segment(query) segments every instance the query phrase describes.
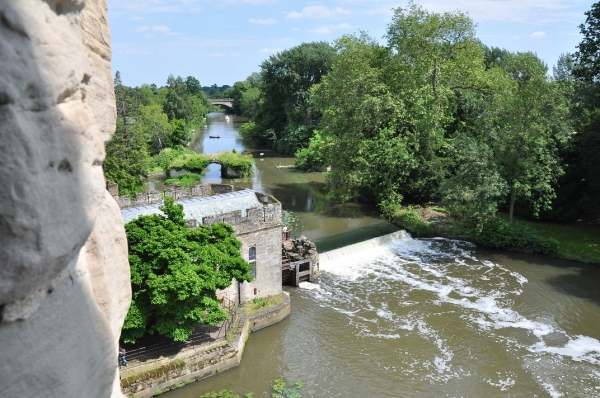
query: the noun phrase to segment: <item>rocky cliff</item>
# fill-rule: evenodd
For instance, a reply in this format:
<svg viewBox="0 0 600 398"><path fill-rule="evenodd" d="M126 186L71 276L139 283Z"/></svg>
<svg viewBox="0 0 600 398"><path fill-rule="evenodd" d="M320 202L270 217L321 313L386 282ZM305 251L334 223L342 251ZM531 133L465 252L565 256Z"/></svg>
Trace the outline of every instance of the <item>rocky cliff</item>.
<svg viewBox="0 0 600 398"><path fill-rule="evenodd" d="M115 116L106 0L0 0L0 200L0 393L2 397L120 397L117 366L117 344L120 331L131 297L126 240L119 208L106 190L102 169L104 146L114 132Z"/></svg>

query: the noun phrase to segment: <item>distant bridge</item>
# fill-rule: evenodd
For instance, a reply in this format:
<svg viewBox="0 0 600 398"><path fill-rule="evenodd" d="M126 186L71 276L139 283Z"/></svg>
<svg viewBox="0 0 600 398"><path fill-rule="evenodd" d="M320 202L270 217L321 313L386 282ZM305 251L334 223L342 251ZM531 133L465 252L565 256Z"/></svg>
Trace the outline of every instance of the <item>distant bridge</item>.
<svg viewBox="0 0 600 398"><path fill-rule="evenodd" d="M233 99L229 98L224 98L226 99L209 99L209 102L214 105L218 105L223 107L227 110L233 112L235 112L233 106Z"/></svg>

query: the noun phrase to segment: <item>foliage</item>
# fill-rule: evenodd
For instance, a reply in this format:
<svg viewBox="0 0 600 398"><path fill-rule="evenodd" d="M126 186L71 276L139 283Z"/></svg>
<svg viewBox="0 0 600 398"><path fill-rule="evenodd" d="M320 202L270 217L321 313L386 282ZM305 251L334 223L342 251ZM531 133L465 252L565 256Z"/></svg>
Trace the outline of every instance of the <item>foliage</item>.
<svg viewBox="0 0 600 398"><path fill-rule="evenodd" d="M485 222L480 233L475 236L476 242L484 246L495 248L503 248L518 249L529 252L540 252L546 255L555 256L558 252L559 243L556 239L540 237L532 228L520 223L511 223L502 218L495 218Z"/></svg>
<svg viewBox="0 0 600 398"><path fill-rule="evenodd" d="M171 143L172 139L173 128L168 119L167 115L162 111L162 107L156 104L146 106L142 105L139 109L139 115L138 122L136 125L139 130L145 135L148 146L148 149L151 154L156 154L166 147L172 147Z"/></svg>
<svg viewBox="0 0 600 398"><path fill-rule="evenodd" d="M134 342L145 334L157 333L177 341L185 341L193 331L196 324L217 325L228 315L221 309L216 296L216 289L223 289L229 286L233 277L242 282L252 280L249 264L240 256L241 243L233 236L232 226L222 223L191 229L187 228L182 205L175 205L171 197L166 197L164 206L158 207L164 214L141 216L126 225L129 253L133 299L123 327L122 338L124 342Z"/></svg>
<svg viewBox="0 0 600 398"><path fill-rule="evenodd" d="M506 69L510 78L508 89L503 97L498 97L498 123L497 130L492 132L488 138L494 151L501 175L507 182L510 190L509 205L509 218L512 223L514 205L518 196L529 202L534 215L538 215L541 209L549 208L555 196L553 185L563 173L558 152L558 147L568 141L570 129L567 119L568 109L558 85L548 80L546 67L533 53L517 53L508 57Z"/></svg>
<svg viewBox="0 0 600 398"><path fill-rule="evenodd" d="M279 378L274 381L272 385L272 391L273 389L272 398L301 398L302 396L300 392L304 387L302 381L296 379L294 383L287 383L283 378Z"/></svg>
<svg viewBox="0 0 600 398"><path fill-rule="evenodd" d="M408 8L397 8L387 33L388 47L382 46L367 36L345 36L337 41L338 56L332 70L313 91L313 102L323 114L320 126L321 135L332 144L327 146L325 158L332 168L328 181L334 193L343 200L359 197L379 203L384 210L392 208L404 198L423 199L433 196L437 186L446 175L444 153L447 145L444 128L451 122L455 92L478 84L478 74L483 72L483 51L474 39L473 23L462 13L434 14L409 2Z"/></svg>
<svg viewBox="0 0 600 398"><path fill-rule="evenodd" d="M216 159L223 165L230 167L243 177L251 175L253 170L253 160L252 155L248 154L242 154L230 152L220 152L215 155L211 155Z"/></svg>
<svg viewBox="0 0 600 398"><path fill-rule="evenodd" d="M122 85L119 72L117 72L115 78L115 93L117 104L117 117L115 134L106 146L106 156L103 166L106 178L118 184L120 194L132 194L143 191L144 180L148 172L148 154L144 134L133 125L130 114L133 108L127 95L127 88Z"/></svg>
<svg viewBox="0 0 600 398"><path fill-rule="evenodd" d="M268 297L256 298L249 302L245 303L243 307L242 306L242 311L247 315L251 315L263 310L277 305L283 301L281 295L276 295L278 296Z"/></svg>
<svg viewBox="0 0 600 398"><path fill-rule="evenodd" d="M413 206L409 206L404 208L400 209L395 212L395 217L398 222L407 230L416 237L426 237L430 235L430 227L428 224L421 216Z"/></svg>
<svg viewBox="0 0 600 398"><path fill-rule="evenodd" d="M289 228L288 229L293 235L297 236L301 236L303 231L304 227L299 216L295 213L291 211L286 210L282 210L282 223Z"/></svg>
<svg viewBox="0 0 600 398"><path fill-rule="evenodd" d="M229 330L226 336L226 341L231 342L234 340L238 332L239 325L239 321L240 321L239 317L236 317L234 323ZM217 371L218 373L218 369L217 367Z"/></svg>
<svg viewBox="0 0 600 398"><path fill-rule="evenodd" d="M238 130L242 138L249 140L260 140L263 138L261 132L261 128L254 122L250 121L240 126Z"/></svg>
<svg viewBox="0 0 600 398"><path fill-rule="evenodd" d="M164 184L177 184L181 186L188 186L192 185L197 184L201 181L201 177L203 177L199 174L191 173L185 173L176 178L171 178L166 180Z"/></svg>
<svg viewBox="0 0 600 398"><path fill-rule="evenodd" d="M540 236L558 241L558 257L565 259L588 263L600 264L600 226L581 221L574 223L561 223L537 222L519 221L531 228Z"/></svg>
<svg viewBox="0 0 600 398"><path fill-rule="evenodd" d="M336 55L335 49L325 42L311 42L300 45L271 56L261 64L260 78L255 80L258 84L254 85L260 90L258 97L256 91L249 86L240 97L240 102L244 107L247 114L252 114L255 122L260 126L260 140L283 152L292 154L301 147L307 145L320 115L318 111L314 110L311 103L309 90L314 84L318 84L331 68Z"/></svg>
<svg viewBox="0 0 600 398"><path fill-rule="evenodd" d="M586 20L584 24L579 25L580 31L584 37L578 46L578 50L575 54L576 63L577 65L574 71L575 76L581 79L597 82L600 77L600 60L599 56L600 52L600 3L596 2L592 6L590 10L585 12Z"/></svg>
<svg viewBox="0 0 600 398"><path fill-rule="evenodd" d="M247 154L240 154L236 152L220 152L216 154L199 154L190 150L181 149L177 151L168 151L163 155L159 154L158 160L162 166L166 165L166 170L169 171L174 169L179 170L185 169L191 172L200 173L211 163L216 162L231 168L242 176L247 176L252 174L253 166L253 159L251 155Z"/></svg>
<svg viewBox="0 0 600 398"><path fill-rule="evenodd" d="M327 143L319 131L315 130L313 136L310 138L308 147L299 149L296 152L294 158L294 164L297 169L308 171L316 171L326 166L326 161L325 156Z"/></svg>
<svg viewBox="0 0 600 398"><path fill-rule="evenodd" d="M440 188L443 203L449 207L454 213L461 213L464 220L468 220L469 224L476 226L480 231L485 221L495 216L498 209L498 203L508 191L507 183L500 175L491 150L485 143L479 143L470 137L462 135L457 137L453 143L454 157L458 164L455 174L441 183Z"/></svg>

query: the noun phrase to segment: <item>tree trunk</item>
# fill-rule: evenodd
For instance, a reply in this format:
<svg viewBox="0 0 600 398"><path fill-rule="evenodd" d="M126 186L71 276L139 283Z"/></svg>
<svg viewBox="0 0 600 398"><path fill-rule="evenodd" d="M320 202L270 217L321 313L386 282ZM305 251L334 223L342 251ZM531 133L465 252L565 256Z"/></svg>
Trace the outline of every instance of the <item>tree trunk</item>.
<svg viewBox="0 0 600 398"><path fill-rule="evenodd" d="M514 203L515 203L516 195L516 188L512 187L511 190L510 195L511 193L510 199L509 218L509 222L512 223L513 221Z"/></svg>

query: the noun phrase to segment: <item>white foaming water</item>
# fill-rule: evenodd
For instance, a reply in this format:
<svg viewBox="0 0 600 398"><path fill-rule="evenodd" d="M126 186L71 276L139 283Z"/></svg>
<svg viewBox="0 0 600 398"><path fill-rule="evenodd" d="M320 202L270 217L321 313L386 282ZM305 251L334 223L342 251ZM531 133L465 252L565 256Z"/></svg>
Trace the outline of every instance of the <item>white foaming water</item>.
<svg viewBox="0 0 600 398"><path fill-rule="evenodd" d="M478 260L471 252L472 244L444 239L418 240L400 234L376 239L326 253L320 257L320 271L332 276L331 280L315 291L322 304L350 317L350 324L358 330L359 335L382 339L401 339L405 333L418 333L421 338L431 344L432 358L421 362L421 367L436 369L426 377L436 382L446 382L451 378L464 376L469 373L452 365L454 354L452 347L442 334L425 320L429 314L420 314L418 308L422 302L409 298L415 295L436 308L451 308L464 320L496 341L505 341L507 351L524 351L537 356L551 355L556 366L569 366L567 361L572 360L592 365L600 365L600 340L585 336L571 336L555 323L541 319L529 319L514 308L514 297L520 295L528 281L523 275L493 262ZM559 384L545 381L542 367L538 370L532 365L532 371L538 372L539 385L552 397L562 396ZM516 383L514 374L501 379L487 379L488 384L508 392ZM548 346L543 337L553 334L564 335L566 342L561 346ZM369 302L370 292L389 292L389 303ZM522 330L526 335L514 335L511 331ZM531 345L531 337L539 341Z"/></svg>

